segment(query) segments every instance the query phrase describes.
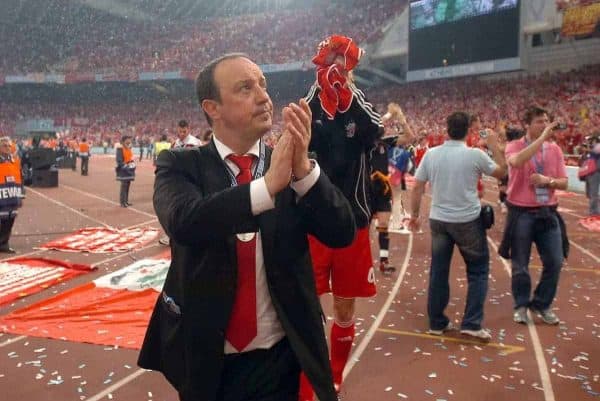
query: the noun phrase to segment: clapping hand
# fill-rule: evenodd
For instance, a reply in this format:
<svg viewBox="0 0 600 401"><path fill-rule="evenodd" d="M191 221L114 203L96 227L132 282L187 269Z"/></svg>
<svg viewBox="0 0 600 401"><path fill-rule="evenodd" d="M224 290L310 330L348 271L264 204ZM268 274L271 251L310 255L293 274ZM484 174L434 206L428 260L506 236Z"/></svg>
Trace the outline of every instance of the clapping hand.
<svg viewBox="0 0 600 401"><path fill-rule="evenodd" d="M299 104L291 103L282 110L283 121L285 125L284 130L289 133L292 139L293 147L292 170L293 176L297 179L301 179L310 173L312 167L308 155L308 149L311 138L311 128L312 114L308 104L304 99L300 99Z"/></svg>

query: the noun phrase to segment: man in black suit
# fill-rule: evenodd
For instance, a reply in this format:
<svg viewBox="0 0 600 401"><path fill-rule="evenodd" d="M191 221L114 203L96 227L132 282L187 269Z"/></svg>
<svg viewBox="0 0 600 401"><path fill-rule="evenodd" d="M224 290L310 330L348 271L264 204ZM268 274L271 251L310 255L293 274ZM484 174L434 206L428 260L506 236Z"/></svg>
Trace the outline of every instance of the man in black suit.
<svg viewBox="0 0 600 401"><path fill-rule="evenodd" d="M272 151L265 146L262 136L271 129L273 105L267 92L265 79L259 67L244 54L229 54L207 64L197 76L197 91L200 104L213 130L213 140L201 148L163 151L157 158L154 204L159 220L171 239L172 263L151 319L139 359L140 366L161 371L185 401L297 401L300 369L305 372L321 401L336 401L323 327L322 312L316 293L307 239L309 233L333 248L347 246L354 237L355 223L349 203L308 155L311 132L311 113L307 103L291 104L283 110L284 131Z"/></svg>

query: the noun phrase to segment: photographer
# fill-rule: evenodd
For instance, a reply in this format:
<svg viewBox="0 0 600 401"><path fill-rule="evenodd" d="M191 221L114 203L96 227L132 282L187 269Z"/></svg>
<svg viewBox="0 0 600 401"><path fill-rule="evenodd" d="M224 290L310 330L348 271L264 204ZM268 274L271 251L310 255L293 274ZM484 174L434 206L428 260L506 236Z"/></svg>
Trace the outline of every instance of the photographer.
<svg viewBox="0 0 600 401"><path fill-rule="evenodd" d="M514 300L514 309L513 320L517 323L526 324L528 320L527 312L528 308L539 315L545 323L553 325L559 323L559 319L550 308L555 296L560 272L564 258L568 255L568 240L564 222L557 210L558 199L555 193L556 189L566 190L568 182L563 154L559 146L550 140L554 128L558 126L558 122L550 123L547 111L537 106L532 106L527 110L524 120L526 135L521 139L508 143L505 153L509 169L509 176L507 200L508 213L504 235L498 253L505 258L512 259L512 292ZM540 282L531 298L531 278L529 272L529 266L532 242L536 244L543 266Z"/></svg>
<svg viewBox="0 0 600 401"><path fill-rule="evenodd" d="M412 192L410 230L415 231L420 228L419 215L421 202L427 181L431 184L432 203L429 217L432 241L432 255L428 296L429 334L440 335L454 328L449 319L444 313L449 301L449 272L454 246L457 245L466 264L468 288L465 312L461 326L461 333L486 341L491 339L491 333L482 327L483 309L488 287L489 253L484 224L481 215L482 207L477 194L477 182L483 173L499 179L506 174L506 167L501 153L498 148L496 133L487 129L487 144L494 156L494 161L483 150L466 147L465 140L470 123L468 114L456 111L447 118L447 123L449 139L443 145L427 151L415 175L415 186Z"/></svg>

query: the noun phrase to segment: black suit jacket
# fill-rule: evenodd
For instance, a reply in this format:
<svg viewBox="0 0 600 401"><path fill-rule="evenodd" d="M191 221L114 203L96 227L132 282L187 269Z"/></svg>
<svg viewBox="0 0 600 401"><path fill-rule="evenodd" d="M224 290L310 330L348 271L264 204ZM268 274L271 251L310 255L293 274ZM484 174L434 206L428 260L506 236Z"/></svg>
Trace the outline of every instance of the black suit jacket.
<svg viewBox="0 0 600 401"><path fill-rule="evenodd" d="M234 302L237 269L235 233L248 231L248 225L260 228L268 286L273 304L293 351L321 401L337 400L333 387L322 318L323 314L316 292L307 238L308 232L330 247L348 246L354 238L355 223L349 203L323 172L308 193L298 200L295 192L289 186L275 197L275 208L256 216L251 215L250 184L232 187L225 164L212 143L200 148L160 152L157 163L153 202L160 222L171 239L172 261L164 286L151 318L138 362L141 367L160 371L179 392L182 401L213 401L216 395L223 365L225 333ZM266 166L268 171L271 152L267 149Z"/></svg>

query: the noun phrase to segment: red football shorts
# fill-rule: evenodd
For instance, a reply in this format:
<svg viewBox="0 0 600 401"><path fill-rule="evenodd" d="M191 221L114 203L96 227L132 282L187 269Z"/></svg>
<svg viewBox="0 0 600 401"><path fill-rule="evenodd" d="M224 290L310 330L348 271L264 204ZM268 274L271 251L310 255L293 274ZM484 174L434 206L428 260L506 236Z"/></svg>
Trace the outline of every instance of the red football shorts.
<svg viewBox="0 0 600 401"><path fill-rule="evenodd" d="M370 297L376 295L375 277L369 237L369 226L358 230L353 242L347 247L334 249L328 247L312 236L308 236L317 291L318 296L332 291L334 296L345 298Z"/></svg>

